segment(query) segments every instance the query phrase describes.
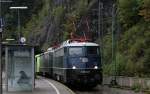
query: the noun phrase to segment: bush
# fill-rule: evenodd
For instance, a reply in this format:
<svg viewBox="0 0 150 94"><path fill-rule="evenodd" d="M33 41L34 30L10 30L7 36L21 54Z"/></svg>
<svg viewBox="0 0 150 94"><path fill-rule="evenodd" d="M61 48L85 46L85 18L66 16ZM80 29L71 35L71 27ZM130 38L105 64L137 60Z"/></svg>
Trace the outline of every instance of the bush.
<svg viewBox="0 0 150 94"><path fill-rule="evenodd" d="M128 30L126 32L122 33L121 38L118 43L118 52L116 56L116 65L117 75L122 76L122 75L129 76L147 77L149 77L150 75L150 55L150 30L149 23L141 21L139 21L141 22L133 26ZM105 35L105 39L104 44L105 42L104 51L104 60L105 62L103 68L104 66L104 73L109 75L113 75L115 70L114 69L114 64L112 64L111 60L112 55L111 55L112 50L111 45L111 35L107 35L106 37Z"/></svg>
<svg viewBox="0 0 150 94"><path fill-rule="evenodd" d="M140 92L142 88L142 86L138 83L136 83L130 88L136 92Z"/></svg>
<svg viewBox="0 0 150 94"><path fill-rule="evenodd" d="M126 61L124 57L125 56L123 56L119 53L117 53L116 58L116 65L115 62L110 64L104 64L103 66L104 74L109 75L119 75L117 76L121 75L125 75L126 71L125 69L126 65ZM116 74L115 72L116 70Z"/></svg>

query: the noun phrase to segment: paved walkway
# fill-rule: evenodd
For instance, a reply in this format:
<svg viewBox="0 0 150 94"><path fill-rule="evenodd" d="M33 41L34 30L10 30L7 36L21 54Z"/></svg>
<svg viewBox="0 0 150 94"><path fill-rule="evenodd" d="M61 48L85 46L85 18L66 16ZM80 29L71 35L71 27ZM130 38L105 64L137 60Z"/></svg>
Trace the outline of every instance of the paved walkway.
<svg viewBox="0 0 150 94"><path fill-rule="evenodd" d="M35 88L32 92L5 92L4 90L3 94L74 94L71 90L62 84L53 80L48 79L44 79L40 78L41 79L36 79L36 83Z"/></svg>

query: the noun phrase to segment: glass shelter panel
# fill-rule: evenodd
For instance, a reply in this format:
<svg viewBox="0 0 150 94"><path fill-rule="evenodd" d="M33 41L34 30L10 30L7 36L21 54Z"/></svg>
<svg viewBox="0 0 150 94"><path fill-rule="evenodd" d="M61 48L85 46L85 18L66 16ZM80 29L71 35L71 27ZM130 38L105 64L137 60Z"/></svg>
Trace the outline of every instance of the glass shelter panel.
<svg viewBox="0 0 150 94"><path fill-rule="evenodd" d="M7 77L8 83L7 81L8 87L8 91L29 91L33 89L33 77L34 73L33 71L34 69L32 59L33 59L32 57L33 55L32 50L31 48L21 47L10 47L6 50L8 51L8 55L7 58L8 56L7 69L8 67L7 73Z"/></svg>

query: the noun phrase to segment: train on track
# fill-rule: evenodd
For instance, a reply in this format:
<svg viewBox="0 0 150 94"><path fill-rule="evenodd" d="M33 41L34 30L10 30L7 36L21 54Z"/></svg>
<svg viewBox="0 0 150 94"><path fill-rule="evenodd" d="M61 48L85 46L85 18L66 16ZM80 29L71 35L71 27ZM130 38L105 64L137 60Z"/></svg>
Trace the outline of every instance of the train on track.
<svg viewBox="0 0 150 94"><path fill-rule="evenodd" d="M85 85L89 87L94 87L102 83L102 67L101 62L100 49L98 44L91 42L75 40L68 40L64 42L58 47L56 48L50 48L44 53L39 54L35 56L36 64L36 71L38 74L47 75L60 82L68 84L78 84Z"/></svg>

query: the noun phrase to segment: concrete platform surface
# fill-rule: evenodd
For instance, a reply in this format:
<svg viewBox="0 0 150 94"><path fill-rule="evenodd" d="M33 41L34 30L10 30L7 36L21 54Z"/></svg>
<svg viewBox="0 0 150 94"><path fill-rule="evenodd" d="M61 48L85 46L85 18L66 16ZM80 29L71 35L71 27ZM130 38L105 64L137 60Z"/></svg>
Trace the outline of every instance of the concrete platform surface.
<svg viewBox="0 0 150 94"><path fill-rule="evenodd" d="M4 89L3 94L76 94L74 92L64 85L56 81L50 79L40 78L38 79L36 79L35 83L35 87L33 91L31 92L5 92L5 91Z"/></svg>

